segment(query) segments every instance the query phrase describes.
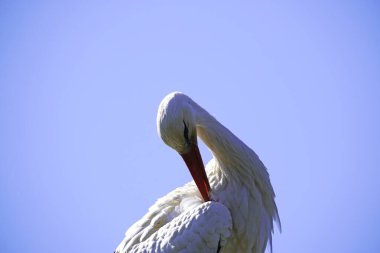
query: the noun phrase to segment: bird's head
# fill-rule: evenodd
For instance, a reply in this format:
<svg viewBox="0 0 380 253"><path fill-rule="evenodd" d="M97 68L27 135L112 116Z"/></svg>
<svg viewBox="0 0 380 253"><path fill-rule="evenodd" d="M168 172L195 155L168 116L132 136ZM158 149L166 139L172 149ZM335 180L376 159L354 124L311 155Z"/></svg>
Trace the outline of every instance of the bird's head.
<svg viewBox="0 0 380 253"><path fill-rule="evenodd" d="M157 126L158 134L166 144L178 152L184 160L204 200L209 202L210 198L210 186L205 171L204 166L197 143L196 114L193 106L194 102L189 97L182 93L178 92L173 92L166 96L162 101L159 107L157 118Z"/></svg>
<svg viewBox="0 0 380 253"><path fill-rule="evenodd" d="M165 97L160 104L157 117L157 124L158 134L166 144L181 154L187 153L192 145L197 145L197 137L195 120L189 97L179 92L173 92Z"/></svg>

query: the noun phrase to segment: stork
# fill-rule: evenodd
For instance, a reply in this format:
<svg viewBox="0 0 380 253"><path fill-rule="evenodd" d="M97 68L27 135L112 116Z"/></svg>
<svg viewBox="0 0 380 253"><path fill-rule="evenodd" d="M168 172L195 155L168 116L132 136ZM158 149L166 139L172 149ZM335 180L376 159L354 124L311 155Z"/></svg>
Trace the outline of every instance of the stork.
<svg viewBox="0 0 380 253"><path fill-rule="evenodd" d="M125 237L116 249L115 253L209 253L263 253L269 243L272 249L272 235L275 221L281 227L277 207L275 201L275 194L266 168L255 152L188 96L179 92L173 92L166 96L160 104L157 117L157 127L159 135L165 143L181 155L194 180L174 190L165 196L157 200L155 204L149 208L149 212L127 230ZM211 151L213 156L205 168L198 147L198 137L204 142Z"/></svg>

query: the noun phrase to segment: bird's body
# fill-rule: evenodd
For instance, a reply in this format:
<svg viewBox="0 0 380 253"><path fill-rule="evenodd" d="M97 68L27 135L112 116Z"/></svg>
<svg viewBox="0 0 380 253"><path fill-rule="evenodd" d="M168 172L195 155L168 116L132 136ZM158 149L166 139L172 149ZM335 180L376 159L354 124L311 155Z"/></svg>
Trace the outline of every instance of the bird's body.
<svg viewBox="0 0 380 253"><path fill-rule="evenodd" d="M157 119L159 132L162 139L182 155L195 180L176 189L157 201L143 218L134 224L126 233L126 236L115 252L166 252L181 252L264 253L268 240L271 244L273 228L273 221L279 221L277 209L274 199L275 195L266 168L252 149L247 146L201 107L184 94L175 92L165 97L160 106ZM208 164L205 170L207 175L206 183L199 179L205 177L191 170L195 165L190 161L187 154L195 154L195 158L201 160L199 152L192 152L192 147L196 146L196 139L198 135L213 153L213 158ZM208 199L215 203L203 202ZM199 216L208 218L194 219Z"/></svg>

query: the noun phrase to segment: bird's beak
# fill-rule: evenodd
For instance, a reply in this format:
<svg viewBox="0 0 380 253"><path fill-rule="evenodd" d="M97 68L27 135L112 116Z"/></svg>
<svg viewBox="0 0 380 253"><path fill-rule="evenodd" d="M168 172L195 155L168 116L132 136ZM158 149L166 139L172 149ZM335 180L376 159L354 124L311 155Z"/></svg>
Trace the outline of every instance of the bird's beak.
<svg viewBox="0 0 380 253"><path fill-rule="evenodd" d="M205 170L201 155L198 146L195 144L193 144L188 152L181 155L187 166L200 192L202 196L205 201L210 201L210 192L211 192L209 183Z"/></svg>

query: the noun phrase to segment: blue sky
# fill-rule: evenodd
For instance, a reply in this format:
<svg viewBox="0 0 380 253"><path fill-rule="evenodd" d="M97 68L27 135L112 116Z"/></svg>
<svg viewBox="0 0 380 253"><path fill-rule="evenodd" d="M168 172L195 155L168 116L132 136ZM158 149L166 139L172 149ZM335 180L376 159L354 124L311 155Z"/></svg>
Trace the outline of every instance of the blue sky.
<svg viewBox="0 0 380 253"><path fill-rule="evenodd" d="M268 168L276 193L283 230L281 234L276 230L274 238L274 252L377 252L380 248L378 234L380 206L380 32L379 2L366 0L362 1L229 1L60 1L0 1L0 252L112 252L130 225L142 216L156 199L191 179L182 159L160 140L156 132L156 115L158 104L167 93L178 90L189 95L256 151ZM205 162L211 158L207 148L200 146Z"/></svg>

